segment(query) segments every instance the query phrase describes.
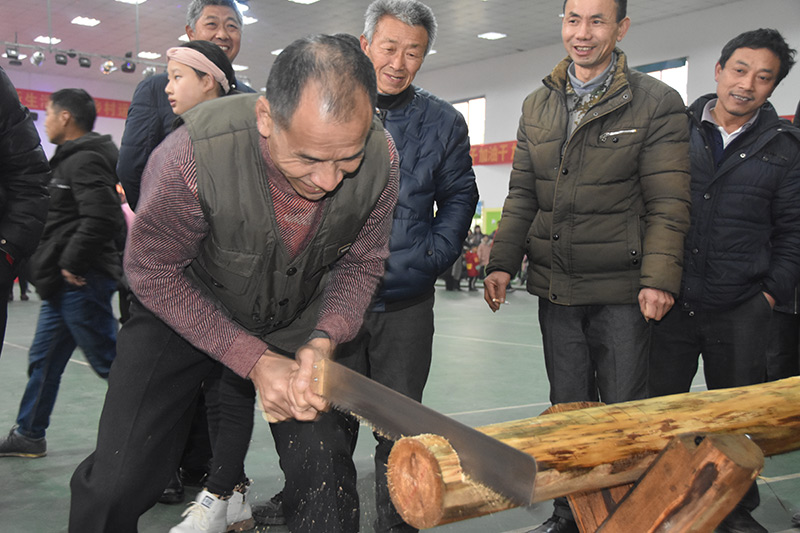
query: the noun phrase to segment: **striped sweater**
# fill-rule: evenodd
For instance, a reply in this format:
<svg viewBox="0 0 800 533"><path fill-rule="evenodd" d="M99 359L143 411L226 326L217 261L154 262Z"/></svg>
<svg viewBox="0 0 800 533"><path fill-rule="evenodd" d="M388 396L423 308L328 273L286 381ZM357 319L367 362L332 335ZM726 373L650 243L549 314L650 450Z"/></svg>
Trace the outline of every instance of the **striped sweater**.
<svg viewBox="0 0 800 533"><path fill-rule="evenodd" d="M135 222L129 233L124 266L132 290L142 304L198 349L223 363L245 378L268 346L231 319L223 310L184 275L184 269L198 256L201 243L210 230L197 195L196 170L192 145L186 128L182 127L166 138L153 153L143 175L141 196ZM393 213L398 191L398 156L391 137L386 133L392 160L390 180L355 242L345 257L334 265L325 291L316 329L324 331L335 345L352 339L358 331L379 279L383 274ZM320 222L325 200L313 202L299 196L271 162L266 142L262 138L261 149L267 168L268 183L274 204L281 240L293 258L310 242Z"/></svg>

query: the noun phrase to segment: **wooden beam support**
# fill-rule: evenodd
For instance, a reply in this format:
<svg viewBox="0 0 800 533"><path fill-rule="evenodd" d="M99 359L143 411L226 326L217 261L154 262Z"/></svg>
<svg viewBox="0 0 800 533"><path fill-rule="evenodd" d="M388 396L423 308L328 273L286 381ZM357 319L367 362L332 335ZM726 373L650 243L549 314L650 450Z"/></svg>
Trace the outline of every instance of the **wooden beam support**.
<svg viewBox="0 0 800 533"><path fill-rule="evenodd" d="M577 492L586 492L636 482L673 437L685 434L703 434L720 433L750 436L767 457L800 448L800 376L779 381L747 387L684 394L589 408L485 426L479 430L534 457L539 467L533 501L543 501ZM390 491L396 507L405 520L416 527L425 528L512 508L514 505L486 487L481 487L453 468L457 461L454 452L443 453L441 448L426 448L425 443L412 444L416 437L408 437L396 442L389 459ZM430 479L443 484L439 497L423 488ZM408 501L419 501L415 513L407 513L405 506ZM416 494L432 494L423 499L401 492L411 486ZM410 453L420 460L410 461L403 458ZM413 523L418 516L426 517L426 522Z"/></svg>
<svg viewBox="0 0 800 533"><path fill-rule="evenodd" d="M673 439L643 476L602 524L597 528L578 521L583 533L628 533L632 532L651 533L667 531L675 533L706 533L712 531L736 506L763 468L764 457L759 447L744 435L710 435L706 437L690 435ZM583 515L580 507L573 507L577 518Z"/></svg>

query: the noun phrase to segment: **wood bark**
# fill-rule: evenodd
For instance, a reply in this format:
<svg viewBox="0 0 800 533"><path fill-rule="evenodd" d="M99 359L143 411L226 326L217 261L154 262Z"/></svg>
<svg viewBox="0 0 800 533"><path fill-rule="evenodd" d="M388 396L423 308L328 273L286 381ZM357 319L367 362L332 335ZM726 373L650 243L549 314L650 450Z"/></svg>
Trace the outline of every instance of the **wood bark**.
<svg viewBox="0 0 800 533"><path fill-rule="evenodd" d="M477 429L534 457L539 467L533 501L542 501L572 493L593 491L636 481L674 437L685 434L719 434L748 435L761 449L765 457L800 449L800 376L771 383L728 389L690 393L563 412L485 426ZM425 528L512 508L517 506L495 492L472 481L461 471L457 453L439 439L406 437L395 444L388 462L390 491L397 510L410 525ZM437 444L429 447L424 443L433 441Z"/></svg>

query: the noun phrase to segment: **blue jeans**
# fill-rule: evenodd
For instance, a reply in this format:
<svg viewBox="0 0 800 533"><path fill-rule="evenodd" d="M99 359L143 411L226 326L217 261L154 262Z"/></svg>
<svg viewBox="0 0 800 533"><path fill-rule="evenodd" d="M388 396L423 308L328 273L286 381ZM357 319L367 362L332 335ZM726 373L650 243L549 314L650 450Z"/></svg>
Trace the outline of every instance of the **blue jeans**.
<svg viewBox="0 0 800 533"><path fill-rule="evenodd" d="M111 300L116 287L116 281L101 273L90 271L85 275L86 285L81 288L66 284L57 294L42 303L34 339L29 352L28 382L21 402L17 420L18 432L30 438L44 438L56 399L62 375L67 363L76 347L80 347L94 370L101 377L106 378L116 353L117 322L111 309Z"/></svg>

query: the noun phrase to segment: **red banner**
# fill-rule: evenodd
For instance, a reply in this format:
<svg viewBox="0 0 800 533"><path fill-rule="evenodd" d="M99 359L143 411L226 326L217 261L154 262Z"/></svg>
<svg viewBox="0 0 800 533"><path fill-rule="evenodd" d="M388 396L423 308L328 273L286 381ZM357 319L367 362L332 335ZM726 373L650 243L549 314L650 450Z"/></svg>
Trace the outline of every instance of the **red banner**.
<svg viewBox="0 0 800 533"><path fill-rule="evenodd" d="M130 102L126 101L98 98L94 98L98 117L102 117L122 119L126 119ZM31 109L41 110L45 110L51 93L47 92L24 89L17 89L20 100L23 105Z"/></svg>
<svg viewBox="0 0 800 533"><path fill-rule="evenodd" d="M511 164L516 146L516 141L504 142L471 146L470 153L473 161L473 165L484 165L507 164Z"/></svg>

